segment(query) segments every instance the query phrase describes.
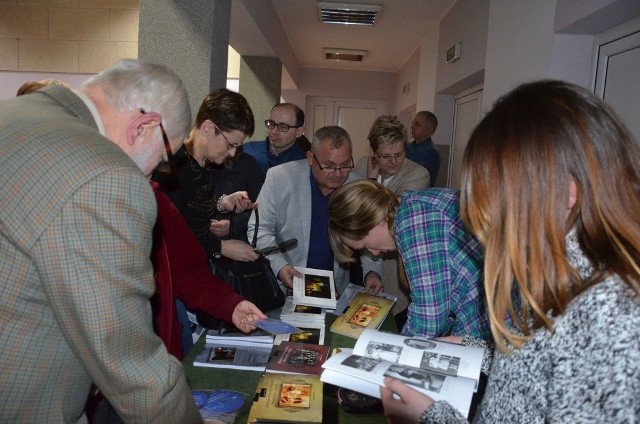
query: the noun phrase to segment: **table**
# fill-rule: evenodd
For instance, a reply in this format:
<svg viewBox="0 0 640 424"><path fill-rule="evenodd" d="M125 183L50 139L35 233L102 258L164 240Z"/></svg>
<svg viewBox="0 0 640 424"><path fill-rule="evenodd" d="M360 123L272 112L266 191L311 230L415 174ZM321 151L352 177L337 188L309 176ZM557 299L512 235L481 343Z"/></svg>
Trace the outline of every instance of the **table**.
<svg viewBox="0 0 640 424"><path fill-rule="evenodd" d="M231 369L201 367L193 366L193 361L195 357L201 350L205 342L204 334L183 361L186 377L192 389L228 389L251 395L243 406L236 421L238 423L246 423L251 405L251 397L263 372ZM324 400L323 411L323 422L328 423L361 424L387 423L382 414L347 414L339 406L337 399L338 387L325 383L323 393ZM327 313L325 323L326 327L324 344L333 347L354 347L355 339L331 332L329 328L337 316ZM397 332L393 315L389 314L379 330Z"/></svg>

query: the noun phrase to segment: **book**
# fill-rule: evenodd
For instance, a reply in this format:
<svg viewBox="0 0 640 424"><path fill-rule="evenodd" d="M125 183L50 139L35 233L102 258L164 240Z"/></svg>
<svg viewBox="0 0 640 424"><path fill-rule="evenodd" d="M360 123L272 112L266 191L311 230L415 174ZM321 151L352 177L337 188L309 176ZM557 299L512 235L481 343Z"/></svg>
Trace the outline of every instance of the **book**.
<svg viewBox="0 0 640 424"><path fill-rule="evenodd" d="M260 371L264 371L268 362L272 347L271 343L256 343L237 341L233 341L222 343L209 342L207 341L201 351L194 359L194 366L221 368L227 368Z"/></svg>
<svg viewBox="0 0 640 424"><path fill-rule="evenodd" d="M322 365L328 357L329 353L329 347L324 345L284 341L279 345L274 345L266 369L267 372L273 372L299 374L309 374L320 375L322 372Z"/></svg>
<svg viewBox="0 0 640 424"><path fill-rule="evenodd" d="M280 319L287 322L296 324L309 322L316 323L321 323L325 322L326 314L326 309L321 307L304 305L294 303L292 296L288 296L280 314Z"/></svg>
<svg viewBox="0 0 640 424"><path fill-rule="evenodd" d="M373 329L378 329L392 308L395 303L388 299L362 293L356 293L353 298L347 310L337 318L331 326L330 331L350 337L354 338L358 338L363 331L368 328Z"/></svg>
<svg viewBox="0 0 640 424"><path fill-rule="evenodd" d="M322 381L375 397L380 398L379 387L383 385L383 377L393 377L401 380L437 401L442 400L446 401L467 417L473 395L477 388L480 375L484 349L479 347L465 346L424 338L399 335L369 329L364 331L354 346L353 350L345 349L332 355L323 365Z"/></svg>
<svg viewBox="0 0 640 424"><path fill-rule="evenodd" d="M296 268L296 270L303 274L303 278L297 277L293 277L293 303L300 305L315 306L323 308L334 309L337 303L335 286L332 271L304 268Z"/></svg>
<svg viewBox="0 0 640 424"><path fill-rule="evenodd" d="M265 373L258 383L248 419L248 423L276 422L289 423L322 423L323 384L317 375L300 375L273 373Z"/></svg>
<svg viewBox="0 0 640 424"><path fill-rule="evenodd" d="M232 329L223 331L212 329L208 330L206 334L206 341L212 343L235 343L239 342L244 343L260 343L273 344L274 340L274 335L260 329L257 329L248 333L244 333L234 327Z"/></svg>
<svg viewBox="0 0 640 424"><path fill-rule="evenodd" d="M314 323L312 324L298 325L297 327L302 331L299 333L276 335L273 344L278 345L285 341L300 342L320 345L324 343L325 333L325 323Z"/></svg>
<svg viewBox="0 0 640 424"><path fill-rule="evenodd" d="M365 287L351 283L349 283L341 295L337 302L337 306L331 313L338 316L342 314L349 306L354 296L358 293L364 293ZM376 296L388 299L395 303L397 301L397 297L389 293L380 292L374 296Z"/></svg>

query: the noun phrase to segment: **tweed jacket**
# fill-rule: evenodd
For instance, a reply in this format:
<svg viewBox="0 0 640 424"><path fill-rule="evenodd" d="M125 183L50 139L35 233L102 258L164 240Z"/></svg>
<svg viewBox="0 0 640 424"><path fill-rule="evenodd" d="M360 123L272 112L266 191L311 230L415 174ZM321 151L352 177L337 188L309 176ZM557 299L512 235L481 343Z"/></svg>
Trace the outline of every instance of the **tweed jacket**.
<svg viewBox="0 0 640 424"><path fill-rule="evenodd" d="M397 297L397 301L393 309L394 316L406 309L411 302L410 298L409 289L399 278L398 262L399 258L397 252L385 254L383 262L383 271L382 278L385 291ZM429 188L429 171L422 166L406 158L402 167L389 182L386 187L399 196L406 191L410 190L414 191ZM368 157L359 158L355 171L363 178L367 178L367 167Z"/></svg>
<svg viewBox="0 0 640 424"><path fill-rule="evenodd" d="M0 399L0 422L86 422L84 408L93 382L127 422L199 423L200 418L189 391L180 362L170 355L153 331L150 298L155 292L152 266L149 258L156 212L153 192L144 175L119 147L98 133L96 123L86 105L72 91L60 86L52 86L31 94L0 102L0 238Z"/></svg>
<svg viewBox="0 0 640 424"><path fill-rule="evenodd" d="M297 267L306 267L309 248L311 213L311 203L310 168L306 159L281 164L269 170L257 200L259 211L259 225L257 241L257 247L266 247L293 238L299 239L297 245L283 253L273 253L268 256L273 271L277 277L281 268L287 264ZM340 294L349 282L349 267L334 261L334 280L337 290ZM370 271L381 273L381 264L364 255L361 258L365 275ZM248 239L252 241L255 225L255 212L250 219L248 229ZM346 182L358 179L358 176L351 173Z"/></svg>

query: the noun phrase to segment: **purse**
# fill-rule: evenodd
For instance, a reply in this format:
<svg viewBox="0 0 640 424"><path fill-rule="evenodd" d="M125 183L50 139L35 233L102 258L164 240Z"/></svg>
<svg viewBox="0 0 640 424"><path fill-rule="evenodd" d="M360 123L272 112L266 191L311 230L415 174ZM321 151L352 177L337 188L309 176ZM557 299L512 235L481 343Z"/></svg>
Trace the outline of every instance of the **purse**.
<svg viewBox="0 0 640 424"><path fill-rule="evenodd" d="M212 273L227 283L239 294L256 305L262 311L266 313L282 307L287 297L280 287L278 281L271 268L270 262L261 252L259 257L256 261L250 262L236 261L225 257L209 259L209 265ZM257 208L255 214L255 230L251 245L255 250L259 223L259 216ZM198 321L206 327L213 328L201 322L198 316Z"/></svg>

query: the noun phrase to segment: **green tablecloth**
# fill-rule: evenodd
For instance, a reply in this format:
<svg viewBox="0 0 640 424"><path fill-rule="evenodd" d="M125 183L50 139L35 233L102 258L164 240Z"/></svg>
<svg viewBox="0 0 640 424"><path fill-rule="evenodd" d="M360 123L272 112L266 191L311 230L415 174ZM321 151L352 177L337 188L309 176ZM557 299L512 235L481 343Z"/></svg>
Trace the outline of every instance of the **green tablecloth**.
<svg viewBox="0 0 640 424"><path fill-rule="evenodd" d="M229 389L244 393L249 396L238 416L237 423L246 423L251 405L251 400L262 372L202 367L193 366L193 361L195 357L201 350L205 342L204 335L196 344L189 354L183 359L183 364L188 381L192 389ZM324 383L324 392L323 423L373 424L386 422L382 414L347 414L339 407L337 399L337 387ZM327 314L326 319L325 345L336 347L354 347L355 339L333 333L328 329L336 317L332 314ZM380 329L384 331L397 332L396 326L392 315L390 314L383 323Z"/></svg>

